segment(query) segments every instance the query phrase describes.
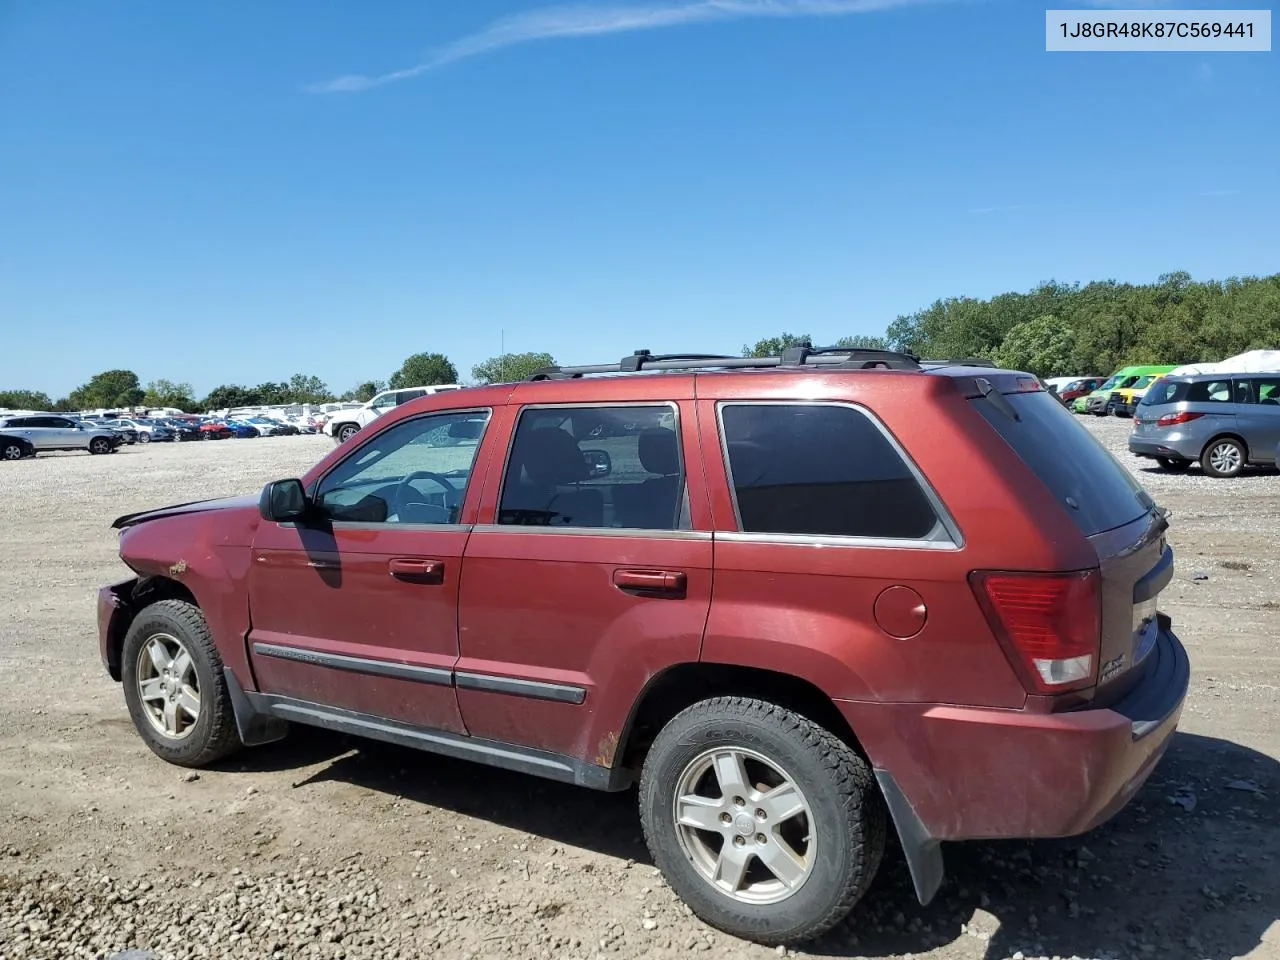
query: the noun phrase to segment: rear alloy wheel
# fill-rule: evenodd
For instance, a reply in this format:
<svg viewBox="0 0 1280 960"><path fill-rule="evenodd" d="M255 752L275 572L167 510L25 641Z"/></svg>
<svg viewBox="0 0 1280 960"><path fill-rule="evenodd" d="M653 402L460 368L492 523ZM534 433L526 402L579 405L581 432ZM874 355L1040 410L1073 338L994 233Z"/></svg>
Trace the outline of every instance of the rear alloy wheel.
<svg viewBox="0 0 1280 960"><path fill-rule="evenodd" d="M354 424L344 424L335 432L339 443L344 443L350 440L359 431L359 427Z"/></svg>
<svg viewBox="0 0 1280 960"><path fill-rule="evenodd" d="M1213 477L1226 478L1238 476L1244 468L1246 457L1245 449L1239 441L1231 438L1220 438L1211 442L1205 449L1201 458L1201 464L1203 471Z"/></svg>
<svg viewBox="0 0 1280 960"><path fill-rule="evenodd" d="M88 449L90 453L97 455L106 454L111 452L112 446L109 440L103 437L97 437L90 440Z"/></svg>
<svg viewBox="0 0 1280 960"><path fill-rule="evenodd" d="M805 941L821 935L845 917L870 884L884 851L886 822L884 808L868 766L845 742L801 715L760 700L725 696L695 704L672 719L658 735L645 761L640 789L641 818L648 847L674 892L705 922L733 935L768 945Z"/></svg>
<svg viewBox="0 0 1280 960"><path fill-rule="evenodd" d="M1157 457L1157 463L1162 469L1169 472L1180 473L1186 472L1192 466L1192 461L1178 458L1164 457Z"/></svg>
<svg viewBox="0 0 1280 960"><path fill-rule="evenodd" d="M5 444L0 450L0 459L8 461L15 461L23 458L25 451L22 445L14 442L10 442Z"/></svg>
<svg viewBox="0 0 1280 960"><path fill-rule="evenodd" d="M238 749L240 742L221 661L204 618L198 607L184 601L162 600L143 609L136 617L124 639L121 659L124 694L134 725L151 750L166 761L183 766L204 766Z"/></svg>

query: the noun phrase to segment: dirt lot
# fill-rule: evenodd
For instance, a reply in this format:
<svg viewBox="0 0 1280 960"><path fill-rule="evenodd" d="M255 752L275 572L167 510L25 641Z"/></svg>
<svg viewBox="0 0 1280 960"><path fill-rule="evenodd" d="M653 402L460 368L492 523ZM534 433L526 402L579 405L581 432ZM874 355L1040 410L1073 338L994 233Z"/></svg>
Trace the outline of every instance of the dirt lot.
<svg viewBox="0 0 1280 960"><path fill-rule="evenodd" d="M326 438L294 438L129 448L110 458L68 454L0 466L0 960L110 956L128 947L147 948L157 957L592 957L767 957L776 953L712 932L687 914L654 872L640 839L633 794L602 795L381 745L298 729L281 744L249 751L197 777L156 760L133 732L120 692L99 664L94 623L95 588L123 574L109 522L120 513L176 502L252 491L267 479L298 474L331 447ZM947 847L948 883L930 908L919 908L897 852L846 927L797 955L962 959L1051 956L1169 958L1280 956L1280 476L1263 473L1231 481L1153 473L1123 453L1124 461L1171 512L1179 574L1162 602L1191 653L1194 681L1181 732L1162 765L1134 803L1106 827L1080 839L1034 843L972 843ZM1128 424L1090 421L1087 425L1120 452Z"/></svg>

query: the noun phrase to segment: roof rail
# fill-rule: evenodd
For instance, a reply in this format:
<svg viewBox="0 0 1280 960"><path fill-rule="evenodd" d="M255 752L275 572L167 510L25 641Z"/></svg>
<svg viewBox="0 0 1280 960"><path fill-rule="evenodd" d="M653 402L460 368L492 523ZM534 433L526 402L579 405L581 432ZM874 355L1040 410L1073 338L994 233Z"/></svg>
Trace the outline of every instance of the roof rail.
<svg viewBox="0 0 1280 960"><path fill-rule="evenodd" d="M920 360L921 365L926 366L968 366L988 368L995 368L999 365L991 360L983 358L948 358L933 360Z"/></svg>
<svg viewBox="0 0 1280 960"><path fill-rule="evenodd" d="M847 369L882 369L921 370L921 364L913 355L882 350L836 347L814 348L806 342L788 349L781 357L741 357L713 354L654 354L646 349L641 349L615 363L584 365L567 367L551 366L538 369L525 379L531 381L574 379L593 374L730 369L758 369L802 366Z"/></svg>

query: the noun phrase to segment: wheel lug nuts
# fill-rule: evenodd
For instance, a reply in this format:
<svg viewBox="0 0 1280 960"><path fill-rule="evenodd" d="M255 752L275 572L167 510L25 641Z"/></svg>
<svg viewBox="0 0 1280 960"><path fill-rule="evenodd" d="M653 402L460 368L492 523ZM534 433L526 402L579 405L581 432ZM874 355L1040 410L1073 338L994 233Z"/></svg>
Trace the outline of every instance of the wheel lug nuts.
<svg viewBox="0 0 1280 960"><path fill-rule="evenodd" d="M741 847L745 845L745 839L741 836L736 836L732 839L735 846Z"/></svg>
<svg viewBox="0 0 1280 960"><path fill-rule="evenodd" d="M755 816L757 820L761 821L765 821L767 818L767 812L763 809L757 809L755 812Z"/></svg>
<svg viewBox="0 0 1280 960"><path fill-rule="evenodd" d="M758 833L755 837L756 842L759 844L764 844L767 842L767 838L766 834L762 833Z"/></svg>
<svg viewBox="0 0 1280 960"><path fill-rule="evenodd" d="M736 806L741 807L745 806L745 800L741 797L734 797L733 802Z"/></svg>
<svg viewBox="0 0 1280 960"><path fill-rule="evenodd" d="M722 823L727 825L732 822L732 816L726 812L721 814L719 818Z"/></svg>

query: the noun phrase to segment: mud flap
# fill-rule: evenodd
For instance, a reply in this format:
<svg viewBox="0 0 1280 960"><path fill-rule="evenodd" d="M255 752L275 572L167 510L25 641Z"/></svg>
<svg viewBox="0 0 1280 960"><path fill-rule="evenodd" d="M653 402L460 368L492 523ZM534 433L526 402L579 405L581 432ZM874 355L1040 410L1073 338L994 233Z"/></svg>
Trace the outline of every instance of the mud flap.
<svg viewBox="0 0 1280 960"><path fill-rule="evenodd" d="M921 905L927 905L934 898L944 879L944 865L940 841L930 835L922 824L894 778L887 770L876 768L875 774L896 829L908 864L916 894Z"/></svg>
<svg viewBox="0 0 1280 960"><path fill-rule="evenodd" d="M237 680L230 668L224 667L223 671L240 739L246 746L262 745L280 740L287 734L289 727L288 722L269 713L260 711L256 708Z"/></svg>

